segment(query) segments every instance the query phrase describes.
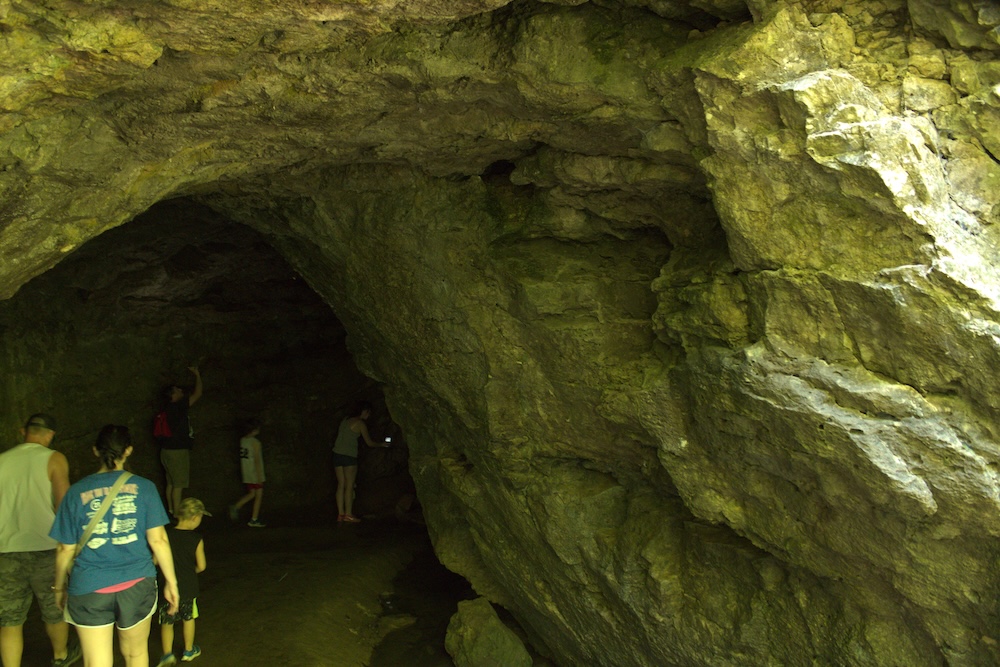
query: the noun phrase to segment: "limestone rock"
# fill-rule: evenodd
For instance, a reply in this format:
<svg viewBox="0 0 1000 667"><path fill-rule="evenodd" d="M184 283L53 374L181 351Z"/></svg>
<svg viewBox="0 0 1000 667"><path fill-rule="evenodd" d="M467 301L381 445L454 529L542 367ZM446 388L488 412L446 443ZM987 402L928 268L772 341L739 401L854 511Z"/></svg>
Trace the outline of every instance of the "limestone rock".
<svg viewBox="0 0 1000 667"><path fill-rule="evenodd" d="M460 602L456 613L449 624L446 642L446 647L457 667L532 667L532 660L520 639L499 618L489 601L481 597L474 600Z"/></svg>
<svg viewBox="0 0 1000 667"><path fill-rule="evenodd" d="M942 81L912 77L907 77L903 83L903 104L907 108L920 113L928 112L955 103L957 99L956 93L950 84Z"/></svg>
<svg viewBox="0 0 1000 667"><path fill-rule="evenodd" d="M985 0L908 0L908 7L915 23L923 28L942 35L947 38L950 44L957 48L973 47L995 51L1000 50L1000 12L995 3Z"/></svg>
<svg viewBox="0 0 1000 667"><path fill-rule="evenodd" d="M409 468L436 553L484 597L510 611L534 648L560 665L721 665L978 666L998 663L997 569L1000 362L1000 76L995 10L980 0L898 0L838 2L627 0L353 2L97 3L23 0L0 8L0 297L29 313L16 296L36 275L67 313L33 332L11 314L1 334L0 403L25 408L29 395L50 404L80 404L87 378L101 377L82 353L96 326L51 267L89 256L88 281L122 273L84 245L166 200L249 226L277 251L337 315L329 335L343 339L360 373L347 383L380 390L409 444ZM198 271L178 271L153 280L111 280L120 296L165 294L191 308L188 333L210 324L215 344L225 299L197 281ZM129 377L131 355L168 345L152 327L142 341L123 333L113 377ZM267 370L310 396L321 395L309 363ZM138 424L149 406L119 395L114 414ZM216 276L222 262L199 250L188 264ZM303 306L302 327L322 340L322 318ZM268 290L267 272L235 273L248 285ZM172 239L180 228L161 218L155 238Z"/></svg>

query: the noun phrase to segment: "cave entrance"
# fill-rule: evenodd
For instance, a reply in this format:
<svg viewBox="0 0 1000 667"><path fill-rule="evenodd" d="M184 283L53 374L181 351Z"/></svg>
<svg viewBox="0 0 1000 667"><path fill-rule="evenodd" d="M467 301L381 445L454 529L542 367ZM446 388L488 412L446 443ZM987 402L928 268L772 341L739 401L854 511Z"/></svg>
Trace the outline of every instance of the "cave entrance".
<svg viewBox="0 0 1000 667"><path fill-rule="evenodd" d="M72 482L97 469L91 450L99 428L108 422L128 425L136 445L129 469L164 486L164 477L150 428L165 386L191 386L190 366L200 366L205 394L190 410L195 437L191 485L184 495L200 497L215 516L201 528L211 558L199 604L217 610L198 627L202 647L212 647L212 664L317 664L360 664L387 633L420 626L394 592L409 563L422 564L411 576L447 586L446 598L463 595L463 586L434 559L407 467L405 436L391 421L379 385L358 370L347 347L346 331L332 310L259 233L188 199L164 201L129 223L94 238L0 305L0 353L9 380L0 384L10 423L40 410L57 415L60 425L55 446L69 457ZM337 525L330 448L339 423L354 401L361 399L373 403L369 427L375 437L392 436L392 449L361 449L355 512L366 519L360 525ZM249 417L261 420L267 481L261 518L269 525L263 532L228 522L226 507L242 494L238 457L239 425ZM47 647L39 618L29 619L25 658L46 656ZM443 628L439 617L420 631L439 633L431 659L441 659ZM151 664L157 664L158 629L155 623L150 638ZM230 644L250 630L257 633L236 652ZM309 617L300 630L288 633L297 613ZM331 645L341 645L340 657L327 657ZM448 614L439 604L432 613Z"/></svg>

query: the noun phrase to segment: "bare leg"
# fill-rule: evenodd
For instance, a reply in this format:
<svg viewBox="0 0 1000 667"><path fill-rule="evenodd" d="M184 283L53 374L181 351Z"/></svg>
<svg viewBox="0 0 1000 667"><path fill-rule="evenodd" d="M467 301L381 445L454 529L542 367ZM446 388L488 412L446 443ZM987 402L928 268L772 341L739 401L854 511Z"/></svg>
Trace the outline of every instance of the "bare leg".
<svg viewBox="0 0 1000 667"><path fill-rule="evenodd" d="M23 650L23 624L18 626L0 627L0 657L3 667L20 667Z"/></svg>
<svg viewBox="0 0 1000 667"><path fill-rule="evenodd" d="M341 516L345 514L345 489L346 485L345 478L345 469L341 466L336 466L335 470L337 481L336 499L338 510L338 516Z"/></svg>
<svg viewBox="0 0 1000 667"><path fill-rule="evenodd" d="M258 519L261 506L262 502L263 488L253 489L255 496L252 513L252 520L256 520Z"/></svg>
<svg viewBox="0 0 1000 667"><path fill-rule="evenodd" d="M151 625L151 616L141 623L126 630L119 629L118 633L121 652L125 660L126 667L149 667L148 642L148 637ZM91 667L90 663L85 663L85 667Z"/></svg>
<svg viewBox="0 0 1000 667"><path fill-rule="evenodd" d="M194 648L195 632L195 619L183 620L183 634L185 649L185 651L190 651Z"/></svg>
<svg viewBox="0 0 1000 667"><path fill-rule="evenodd" d="M63 621L51 624L45 624L45 628L53 650L53 658L60 659L66 658L69 633L69 624Z"/></svg>
<svg viewBox="0 0 1000 667"><path fill-rule="evenodd" d="M349 466L344 468L344 480L345 484L344 495L344 500L345 514L353 516L354 487L358 466Z"/></svg>
<svg viewBox="0 0 1000 667"><path fill-rule="evenodd" d="M82 648L85 667L112 667L114 662L113 649L113 625L93 628L77 627L77 632Z"/></svg>
<svg viewBox="0 0 1000 667"><path fill-rule="evenodd" d="M254 490L250 490L233 505L237 510L241 508L246 504L255 498L255 494Z"/></svg>
<svg viewBox="0 0 1000 667"><path fill-rule="evenodd" d="M162 623L160 627L162 655L166 655L173 652L174 634L174 624Z"/></svg>

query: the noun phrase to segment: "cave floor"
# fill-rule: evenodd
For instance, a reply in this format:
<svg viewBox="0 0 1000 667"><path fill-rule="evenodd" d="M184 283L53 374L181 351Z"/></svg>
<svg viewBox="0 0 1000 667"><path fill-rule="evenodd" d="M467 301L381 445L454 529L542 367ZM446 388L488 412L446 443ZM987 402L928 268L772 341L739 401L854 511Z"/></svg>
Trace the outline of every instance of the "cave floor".
<svg viewBox="0 0 1000 667"><path fill-rule="evenodd" d="M203 654L192 663L206 667L243 667L283 665L289 667L451 667L453 663L443 648L446 625L459 600L474 596L467 582L443 568L434 555L424 526L414 522L372 519L358 524L338 524L320 512L306 512L304 517L278 517L264 513L268 528L253 529L217 516L205 519L200 530L205 540L208 568L201 576L196 642ZM52 655L34 604L25 628L24 667L48 666ZM150 665L155 665L161 653L158 624L155 619L150 634ZM125 664L116 646L116 666ZM179 625L174 649L181 644Z"/></svg>

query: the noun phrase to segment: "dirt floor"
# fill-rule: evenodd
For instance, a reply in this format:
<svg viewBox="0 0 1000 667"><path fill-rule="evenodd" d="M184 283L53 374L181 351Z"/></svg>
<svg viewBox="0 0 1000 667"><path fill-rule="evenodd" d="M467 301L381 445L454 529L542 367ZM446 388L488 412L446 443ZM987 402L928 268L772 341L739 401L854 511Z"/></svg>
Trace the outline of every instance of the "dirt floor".
<svg viewBox="0 0 1000 667"><path fill-rule="evenodd" d="M453 667L443 647L445 630L459 600L474 597L467 583L441 566L434 556L423 525L394 519L371 519L358 524L340 524L315 512L307 518L265 516L269 527L259 530L231 523L224 517L205 518L201 529L206 545L208 568L201 576L196 642L203 652L192 664L212 667L290 666L294 667ZM47 667L52 655L34 605L25 630L24 667ZM150 665L154 667L161 653L158 624L154 621L150 636ZM180 629L178 625L176 646L180 647ZM125 665L119 654L114 665Z"/></svg>

